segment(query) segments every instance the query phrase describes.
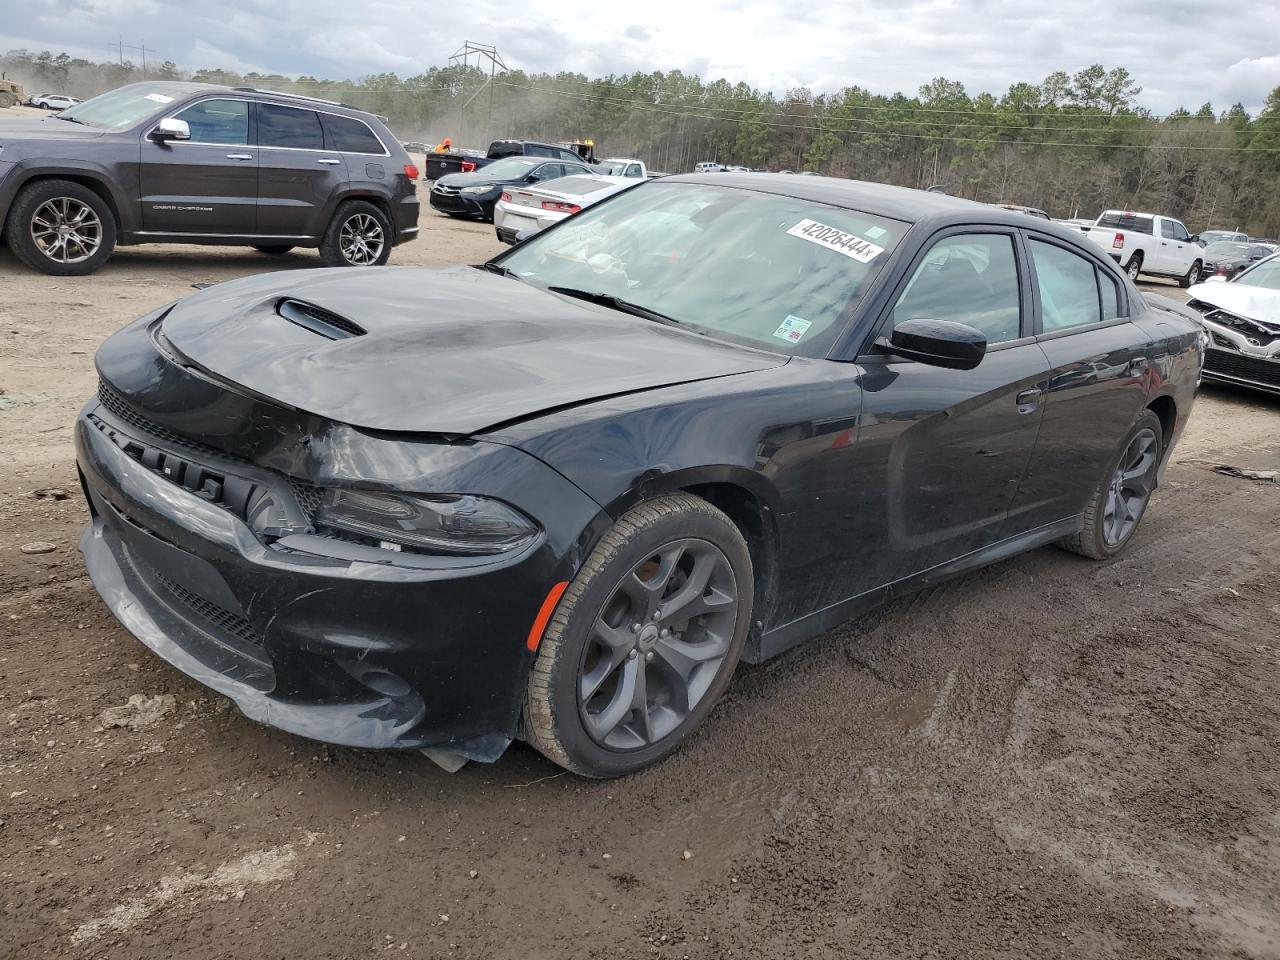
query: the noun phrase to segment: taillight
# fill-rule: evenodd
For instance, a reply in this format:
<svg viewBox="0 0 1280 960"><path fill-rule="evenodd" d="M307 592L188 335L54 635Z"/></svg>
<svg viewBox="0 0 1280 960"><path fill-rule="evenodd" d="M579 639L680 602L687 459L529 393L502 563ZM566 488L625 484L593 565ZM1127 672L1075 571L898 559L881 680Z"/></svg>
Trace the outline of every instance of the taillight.
<svg viewBox="0 0 1280 960"><path fill-rule="evenodd" d="M541 204L542 209L550 211L567 213L571 214L581 211L581 206L576 204L553 201L542 201Z"/></svg>
<svg viewBox="0 0 1280 960"><path fill-rule="evenodd" d="M1119 249L1123 248L1124 242L1124 234L1121 232L1117 232L1114 237L1113 242L1113 249Z"/></svg>
<svg viewBox="0 0 1280 960"><path fill-rule="evenodd" d="M500 196L501 201L510 202L512 198L510 193L503 191Z"/></svg>
<svg viewBox="0 0 1280 960"><path fill-rule="evenodd" d="M406 164L403 169L406 176L412 181L418 180L420 172L416 165L410 164Z"/></svg>
<svg viewBox="0 0 1280 960"><path fill-rule="evenodd" d="M474 172L477 167L476 163L472 161L465 161L461 161L461 173L467 173Z"/></svg>

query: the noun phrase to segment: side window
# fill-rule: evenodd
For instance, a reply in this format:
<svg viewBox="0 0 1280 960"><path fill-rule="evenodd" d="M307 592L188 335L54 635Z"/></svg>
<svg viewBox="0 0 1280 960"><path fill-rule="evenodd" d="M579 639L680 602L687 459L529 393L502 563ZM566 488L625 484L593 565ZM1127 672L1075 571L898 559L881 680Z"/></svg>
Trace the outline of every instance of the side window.
<svg viewBox="0 0 1280 960"><path fill-rule="evenodd" d="M1190 234L1182 223L1177 221L1172 221L1173 231L1174 229L1173 239L1184 242L1190 241Z"/></svg>
<svg viewBox="0 0 1280 960"><path fill-rule="evenodd" d="M1012 238L1001 234L961 234L947 237L937 242L928 252L911 277L892 312L893 324L910 319L930 319L956 321L976 328L984 333L991 345L1020 337L1020 301L1018 276Z"/></svg>
<svg viewBox="0 0 1280 960"><path fill-rule="evenodd" d="M192 105L175 116L186 122L190 129L190 142L211 144L244 145L248 144L248 102L239 100L208 100Z"/></svg>
<svg viewBox="0 0 1280 960"><path fill-rule="evenodd" d="M572 162L580 162L582 158L573 151L565 150L559 150L556 154L557 157L562 160Z"/></svg>
<svg viewBox="0 0 1280 960"><path fill-rule="evenodd" d="M1173 221L1166 219L1160 220L1161 236L1166 239L1176 239L1177 235Z"/></svg>
<svg viewBox="0 0 1280 960"><path fill-rule="evenodd" d="M556 157L556 151L549 147L533 144L528 144L525 149L525 155L537 157Z"/></svg>
<svg viewBox="0 0 1280 960"><path fill-rule="evenodd" d="M624 176L629 177L635 177L637 178L641 176L641 169L639 164L631 164L627 166Z"/></svg>
<svg viewBox="0 0 1280 960"><path fill-rule="evenodd" d="M1101 270L1097 270L1097 280L1100 292L1101 309L1102 321L1111 320L1121 317L1119 293L1119 289L1115 280Z"/></svg>
<svg viewBox="0 0 1280 960"><path fill-rule="evenodd" d="M323 124L326 149L346 152L383 155L385 151L383 144L364 122L351 118L325 114L320 116Z"/></svg>
<svg viewBox="0 0 1280 960"><path fill-rule="evenodd" d="M282 147L319 150L325 150L323 133L318 115L313 111L271 104L260 103L258 107L258 135L259 145L265 147Z"/></svg>
<svg viewBox="0 0 1280 960"><path fill-rule="evenodd" d="M1041 303L1043 329L1045 333L1099 322L1102 318L1099 301L1097 270L1091 262L1062 248L1032 238L1030 246L1036 271Z"/></svg>

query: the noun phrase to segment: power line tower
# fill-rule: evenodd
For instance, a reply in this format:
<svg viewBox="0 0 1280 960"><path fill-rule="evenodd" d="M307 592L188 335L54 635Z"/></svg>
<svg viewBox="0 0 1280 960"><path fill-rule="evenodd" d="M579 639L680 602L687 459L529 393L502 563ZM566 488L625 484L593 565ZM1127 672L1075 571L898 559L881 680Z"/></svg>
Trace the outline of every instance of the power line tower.
<svg viewBox="0 0 1280 960"><path fill-rule="evenodd" d="M145 75L147 68L146 62L148 53L155 55L156 51L152 48L147 47L144 43L137 45L124 43L122 37L116 42L107 44L108 46L117 49L120 66L124 66L124 58L123 53L125 49L139 51L141 55L142 69L143 74Z"/></svg>
<svg viewBox="0 0 1280 960"><path fill-rule="evenodd" d="M448 59L452 65L460 65L465 68L471 66L470 58L474 55L476 68L482 70L487 60L489 68L489 78L462 106L463 111L487 87L489 91L488 121L492 124L494 82L498 67L505 72L510 70L502 59L495 46L465 41L463 46Z"/></svg>

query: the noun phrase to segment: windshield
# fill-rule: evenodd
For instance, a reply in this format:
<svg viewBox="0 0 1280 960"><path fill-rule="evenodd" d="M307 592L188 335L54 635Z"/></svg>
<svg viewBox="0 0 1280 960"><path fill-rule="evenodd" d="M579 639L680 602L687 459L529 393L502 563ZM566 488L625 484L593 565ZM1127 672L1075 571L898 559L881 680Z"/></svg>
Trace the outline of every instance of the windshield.
<svg viewBox="0 0 1280 960"><path fill-rule="evenodd" d="M521 157L510 157L489 164L476 172L496 179L504 179L521 177L533 167L546 162L545 158Z"/></svg>
<svg viewBox="0 0 1280 960"><path fill-rule="evenodd" d="M1200 234L1201 239L1210 243L1221 241L1243 240L1244 236L1230 231L1221 231L1212 230L1205 231Z"/></svg>
<svg viewBox="0 0 1280 960"><path fill-rule="evenodd" d="M1212 255L1216 257L1247 257L1249 253L1249 248L1246 244L1227 241L1217 241L1209 244L1205 249L1206 255Z"/></svg>
<svg viewBox="0 0 1280 960"><path fill-rule="evenodd" d="M627 190L530 239L500 260L517 277L543 287L559 287L616 297L704 333L779 352L823 356L843 327L844 311L878 273L909 224L807 200L722 187L654 181Z"/></svg>
<svg viewBox="0 0 1280 960"><path fill-rule="evenodd" d="M165 82L161 83L139 83L119 88L71 107L59 113L58 117L73 119L85 125L108 131L125 130L154 115L158 118L166 114L168 105L204 88L198 85Z"/></svg>
<svg viewBox="0 0 1280 960"><path fill-rule="evenodd" d="M1260 287L1273 290L1280 290L1280 257L1274 256L1257 264L1239 275L1234 282L1245 285Z"/></svg>

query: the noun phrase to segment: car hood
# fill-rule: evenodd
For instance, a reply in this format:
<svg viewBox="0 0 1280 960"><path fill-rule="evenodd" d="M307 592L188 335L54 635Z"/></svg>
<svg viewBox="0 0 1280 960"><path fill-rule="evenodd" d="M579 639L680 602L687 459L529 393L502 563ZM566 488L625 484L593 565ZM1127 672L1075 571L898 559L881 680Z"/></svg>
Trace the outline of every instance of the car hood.
<svg viewBox="0 0 1280 960"><path fill-rule="evenodd" d="M474 172L450 174L440 178L436 182L441 185L457 188L472 186L478 186L519 183L523 180L523 175L511 177L496 177L486 174L483 169Z"/></svg>
<svg viewBox="0 0 1280 960"><path fill-rule="evenodd" d="M1250 320L1275 328L1280 330L1280 291L1234 282L1207 282L1192 286L1188 291L1189 300L1197 300Z"/></svg>
<svg viewBox="0 0 1280 960"><path fill-rule="evenodd" d="M104 135L105 131L64 120L59 120L54 115L38 118L20 118L0 124L0 146L21 141L39 140L44 141L56 141L98 139Z"/></svg>
<svg viewBox="0 0 1280 960"><path fill-rule="evenodd" d="M297 409L359 427L379 430L466 435L549 411L622 394L774 367L786 362L786 357L730 345L605 308L558 296L512 278L464 266L442 269L384 267L269 274L213 286L178 303L163 319L163 336L177 353L214 376ZM288 297L319 307L368 332L332 340L282 317L277 306Z"/></svg>

